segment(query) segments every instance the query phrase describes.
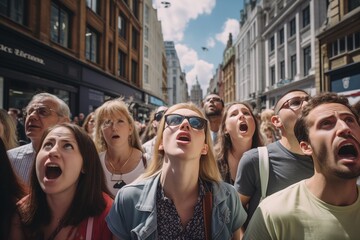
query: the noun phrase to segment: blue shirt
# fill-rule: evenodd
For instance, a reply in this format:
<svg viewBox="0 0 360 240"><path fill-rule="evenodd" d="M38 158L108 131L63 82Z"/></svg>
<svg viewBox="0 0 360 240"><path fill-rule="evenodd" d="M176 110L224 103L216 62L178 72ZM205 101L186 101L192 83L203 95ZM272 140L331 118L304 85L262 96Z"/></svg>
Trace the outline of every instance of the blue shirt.
<svg viewBox="0 0 360 240"><path fill-rule="evenodd" d="M118 193L111 209L106 219L109 228L114 235L121 239L157 239L157 216L156 195L160 177L160 173L157 176L150 178L124 186ZM233 186L223 182L213 183L211 189L213 201L211 233L212 231L212 239L230 239L233 233L242 226L246 219L247 215L241 204L239 197Z"/></svg>

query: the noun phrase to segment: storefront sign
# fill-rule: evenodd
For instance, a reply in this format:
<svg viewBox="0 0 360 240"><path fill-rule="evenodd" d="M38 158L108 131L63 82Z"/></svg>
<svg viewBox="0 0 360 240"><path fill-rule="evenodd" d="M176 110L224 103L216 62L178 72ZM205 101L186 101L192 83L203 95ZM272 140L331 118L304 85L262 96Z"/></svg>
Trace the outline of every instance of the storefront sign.
<svg viewBox="0 0 360 240"><path fill-rule="evenodd" d="M28 53L23 50L17 48L13 48L5 45L1 43L0 44L0 51L6 53L14 55L18 57L20 57L34 62L40 64L45 65L44 59L40 58Z"/></svg>

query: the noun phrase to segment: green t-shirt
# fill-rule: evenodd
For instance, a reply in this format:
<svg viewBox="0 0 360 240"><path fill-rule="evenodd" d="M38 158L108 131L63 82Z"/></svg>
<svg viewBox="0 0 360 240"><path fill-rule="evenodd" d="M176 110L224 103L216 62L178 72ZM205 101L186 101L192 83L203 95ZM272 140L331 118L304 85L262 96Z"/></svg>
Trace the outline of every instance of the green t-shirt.
<svg viewBox="0 0 360 240"><path fill-rule="evenodd" d="M304 180L292 185L287 188L272 195L263 200L255 212L245 233L244 239L260 240L271 239L309 239L313 240L322 239L326 240L353 239L360 239L360 196L355 203L349 206L333 206L322 201L313 195L307 188ZM360 189L358 185L358 193Z"/></svg>

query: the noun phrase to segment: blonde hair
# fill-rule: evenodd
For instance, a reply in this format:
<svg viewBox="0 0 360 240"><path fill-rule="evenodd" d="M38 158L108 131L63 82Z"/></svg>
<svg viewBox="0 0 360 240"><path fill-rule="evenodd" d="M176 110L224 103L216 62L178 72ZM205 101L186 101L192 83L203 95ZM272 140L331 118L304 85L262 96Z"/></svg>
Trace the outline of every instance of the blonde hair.
<svg viewBox="0 0 360 240"><path fill-rule="evenodd" d="M17 132L16 125L13 120L4 109L0 109L0 121L3 125L3 130L4 132L2 136L0 136L4 143L6 150L8 150L14 148L18 146L17 136Z"/></svg>
<svg viewBox="0 0 360 240"><path fill-rule="evenodd" d="M208 146L208 151L206 155L201 155L200 160L199 176L202 180L209 181L213 181L217 182L221 181L221 176L219 171L217 165L213 151L213 147L210 132L209 124L207 124L205 130L205 142ZM159 125L157 134L157 138L154 147L154 151L152 157L151 162L146 171L142 176L142 178L152 177L161 171L164 159L164 150L159 150L159 146L162 142L163 138L163 132L165 128L165 118L163 117ZM188 109L193 111L197 113L200 117L205 118L203 113L195 104L188 102L190 103L181 103L174 105L167 110L166 115L171 113L179 109Z"/></svg>
<svg viewBox="0 0 360 240"><path fill-rule="evenodd" d="M104 116L115 116L121 113L127 118L128 122L132 128L132 132L130 136L129 142L130 146L131 146L143 152L143 151L138 132L136 129L134 120L128 109L128 107L124 101L122 97L104 102L95 112L95 139L94 141L97 148L98 152L101 152L107 150L107 145L102 132L101 127L104 121Z"/></svg>

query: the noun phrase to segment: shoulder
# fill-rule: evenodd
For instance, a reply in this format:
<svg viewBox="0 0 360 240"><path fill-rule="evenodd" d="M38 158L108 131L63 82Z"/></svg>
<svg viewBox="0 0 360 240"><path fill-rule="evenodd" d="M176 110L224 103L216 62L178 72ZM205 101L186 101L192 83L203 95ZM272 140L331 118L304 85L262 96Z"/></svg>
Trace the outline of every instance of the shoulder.
<svg viewBox="0 0 360 240"><path fill-rule="evenodd" d="M9 158L14 157L19 153L33 153L35 152L33 148L32 143L30 143L28 144L11 149L7 151L7 153L9 156Z"/></svg>
<svg viewBox="0 0 360 240"><path fill-rule="evenodd" d="M303 180L301 181L291 185L286 188L275 193L267 197L260 203L259 208L261 208L262 212L271 213L276 215L283 214L294 209L299 202L299 197L303 197L304 193L305 181Z"/></svg>

